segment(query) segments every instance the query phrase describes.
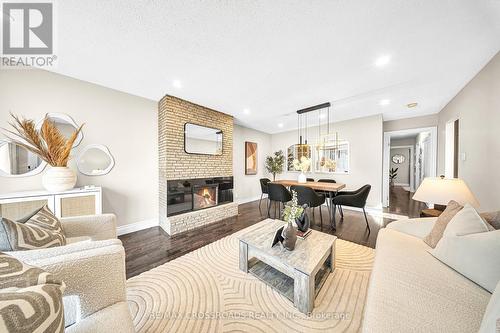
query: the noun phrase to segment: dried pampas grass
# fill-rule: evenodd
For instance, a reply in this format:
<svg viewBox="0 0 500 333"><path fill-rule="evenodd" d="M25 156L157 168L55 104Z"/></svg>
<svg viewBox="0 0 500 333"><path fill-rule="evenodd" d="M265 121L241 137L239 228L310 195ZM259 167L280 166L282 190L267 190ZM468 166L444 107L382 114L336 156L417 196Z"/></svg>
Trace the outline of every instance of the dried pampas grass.
<svg viewBox="0 0 500 333"><path fill-rule="evenodd" d="M20 118L11 113L13 120L10 124L13 130L3 129L9 134L5 135L16 144L23 147L37 155L53 167L66 167L71 156L71 149L81 130L83 125L73 132L69 139L66 139L61 133L54 122L50 121L46 115L40 131L36 129L36 126L33 120Z"/></svg>

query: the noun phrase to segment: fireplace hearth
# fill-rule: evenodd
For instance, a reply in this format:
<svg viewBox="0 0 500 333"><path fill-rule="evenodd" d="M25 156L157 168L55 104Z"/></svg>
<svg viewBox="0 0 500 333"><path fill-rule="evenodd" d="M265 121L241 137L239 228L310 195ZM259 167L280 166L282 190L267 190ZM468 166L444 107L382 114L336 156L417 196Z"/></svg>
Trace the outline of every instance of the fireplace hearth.
<svg viewBox="0 0 500 333"><path fill-rule="evenodd" d="M167 180L167 216L171 216L208 208L213 207L227 203L233 202L233 177L216 177L212 178Z"/></svg>

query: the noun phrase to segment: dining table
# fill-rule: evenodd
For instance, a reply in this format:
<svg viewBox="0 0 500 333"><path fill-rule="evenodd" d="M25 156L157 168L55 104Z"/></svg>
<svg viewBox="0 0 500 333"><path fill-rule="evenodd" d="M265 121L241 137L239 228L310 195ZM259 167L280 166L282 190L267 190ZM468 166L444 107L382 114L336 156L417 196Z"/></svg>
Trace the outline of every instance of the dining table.
<svg viewBox="0 0 500 333"><path fill-rule="evenodd" d="M286 187L297 186L305 186L310 188L314 190L321 191L328 193L328 198L330 202L330 211L329 209L330 219L331 223L334 230L336 229L336 225L335 220L333 214L334 214L333 205L333 198L338 192L346 187L346 185L342 183L317 182L313 181L308 181L304 183L300 182L296 180L277 180L270 182L276 184L280 184Z"/></svg>

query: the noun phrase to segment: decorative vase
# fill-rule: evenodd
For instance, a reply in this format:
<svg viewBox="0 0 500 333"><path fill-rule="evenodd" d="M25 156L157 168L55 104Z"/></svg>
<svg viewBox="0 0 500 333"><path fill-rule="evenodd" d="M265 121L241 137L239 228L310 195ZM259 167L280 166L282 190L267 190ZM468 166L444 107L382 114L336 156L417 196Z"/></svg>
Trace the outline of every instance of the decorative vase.
<svg viewBox="0 0 500 333"><path fill-rule="evenodd" d="M295 219L295 222L299 231L304 232L305 232L309 229L310 225L310 221L308 216L306 213L306 209L307 205L304 205L303 208L304 208L302 212L301 216Z"/></svg>
<svg viewBox="0 0 500 333"><path fill-rule="evenodd" d="M72 189L75 186L77 179L76 173L68 167L50 167L44 174L42 178L42 182L43 186L47 191L52 192L60 192Z"/></svg>
<svg viewBox="0 0 500 333"><path fill-rule="evenodd" d="M292 224L291 222L288 222L287 226L283 229L282 235L283 239L284 239L282 243L285 249L289 250L290 251L294 250L295 246L297 240L296 229Z"/></svg>
<svg viewBox="0 0 500 333"><path fill-rule="evenodd" d="M305 172L301 172L298 176L298 183L305 183L307 182L307 178L305 174L303 173Z"/></svg>

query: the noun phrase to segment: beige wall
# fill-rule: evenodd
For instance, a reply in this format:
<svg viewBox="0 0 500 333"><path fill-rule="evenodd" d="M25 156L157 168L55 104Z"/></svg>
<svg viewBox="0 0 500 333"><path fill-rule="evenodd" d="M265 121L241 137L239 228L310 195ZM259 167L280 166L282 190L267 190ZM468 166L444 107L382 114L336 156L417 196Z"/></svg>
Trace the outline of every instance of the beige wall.
<svg viewBox="0 0 500 333"><path fill-rule="evenodd" d="M466 161L459 159L459 177L465 180L478 199L481 205L480 210L500 210L500 201L499 197L500 189L500 139L499 135L500 121L500 54L497 54L448 104L439 114L438 141L438 174L444 174L445 168L445 128L448 121L459 119L459 151L466 154Z"/></svg>
<svg viewBox="0 0 500 333"><path fill-rule="evenodd" d="M389 121L384 121L383 126L385 132L395 131L407 129L411 129L429 127L433 127L438 125L438 113L433 115L415 117L402 119Z"/></svg>
<svg viewBox="0 0 500 333"><path fill-rule="evenodd" d="M268 174L265 169L265 157L273 153L271 145L271 135L241 126L235 125L233 136L233 161L234 187L234 199L238 202L243 202L260 197L261 193L259 179L264 177L272 179L272 175ZM245 141L248 141L257 143L257 149L258 153L257 157L258 171L256 175L245 175Z"/></svg>
<svg viewBox="0 0 500 333"><path fill-rule="evenodd" d="M116 162L114 169L107 176L86 176L78 173L78 186L93 184L103 187L103 211L117 214L119 226L137 222L157 220L158 204L157 185L158 181L157 144L157 106L156 102L103 87L45 71L33 70L0 70L0 127L6 127L9 120L9 111L15 114L38 120L49 112L65 113L69 115L78 123L85 123L83 130L84 138L79 147L75 148L73 155L76 156L81 149L89 144L103 144L108 146ZM0 178L0 193L4 194L8 192L41 189L41 175L21 178ZM76 170L74 159L69 166Z"/></svg>
<svg viewBox="0 0 500 333"><path fill-rule="evenodd" d="M349 141L350 145L350 174L307 173L307 176L317 179L324 178L332 178L338 181L346 184L348 189L356 189L366 184L372 184L372 189L367 204L370 206L380 206L382 193L382 173L383 121L381 115L361 118L335 123L334 128L339 134L340 139ZM297 143L297 136L296 131L291 131L272 135L272 151L281 150L286 154L288 146ZM297 179L298 172L285 172L284 174L278 175L277 179ZM317 127L309 128L310 138L310 142L314 142L317 135Z"/></svg>
<svg viewBox="0 0 500 333"><path fill-rule="evenodd" d="M398 168L397 176L394 180L394 184L408 186L410 185L410 148L391 148L390 152L391 162L391 168ZM404 155L405 159L404 163L397 164L392 161L392 157L397 154Z"/></svg>

